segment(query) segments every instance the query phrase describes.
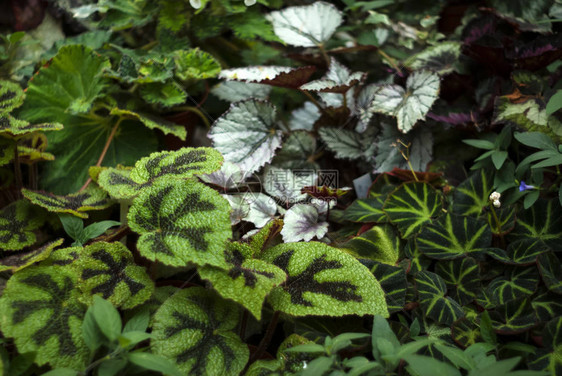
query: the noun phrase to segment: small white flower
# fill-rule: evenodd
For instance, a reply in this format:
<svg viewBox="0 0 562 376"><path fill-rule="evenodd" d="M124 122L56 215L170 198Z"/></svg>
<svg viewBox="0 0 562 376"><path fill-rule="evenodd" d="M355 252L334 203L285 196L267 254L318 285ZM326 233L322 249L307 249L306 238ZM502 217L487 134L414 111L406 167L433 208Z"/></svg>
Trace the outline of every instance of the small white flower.
<svg viewBox="0 0 562 376"><path fill-rule="evenodd" d="M501 197L501 194L498 192L495 191L490 194L489 199L491 201L499 201Z"/></svg>
<svg viewBox="0 0 562 376"><path fill-rule="evenodd" d="M501 206L501 202L498 200L494 200L493 202L493 206L497 208L499 208Z"/></svg>
<svg viewBox="0 0 562 376"><path fill-rule="evenodd" d="M307 362L305 361L303 361L303 369L306 369L307 367Z"/></svg>
<svg viewBox="0 0 562 376"><path fill-rule="evenodd" d="M244 0L245 5L248 6L248 7L253 5L256 4L256 0Z"/></svg>
<svg viewBox="0 0 562 376"><path fill-rule="evenodd" d="M191 6L196 9L200 9L202 4L201 1L202 0L191 0L189 1Z"/></svg>

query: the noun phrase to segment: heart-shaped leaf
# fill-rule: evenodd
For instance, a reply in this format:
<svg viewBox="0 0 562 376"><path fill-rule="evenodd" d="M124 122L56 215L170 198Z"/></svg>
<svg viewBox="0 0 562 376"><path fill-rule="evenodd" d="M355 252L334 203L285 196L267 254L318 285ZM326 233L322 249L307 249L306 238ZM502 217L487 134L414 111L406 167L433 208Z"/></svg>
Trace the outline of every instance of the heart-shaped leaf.
<svg viewBox="0 0 562 376"><path fill-rule="evenodd" d="M161 355L173 361L183 374L204 375L239 375L249 358L249 351L247 347L233 331L238 323L238 311L235 306L219 298L211 291L198 287L193 287L178 291L163 303L155 314L152 334L151 347L153 353Z"/></svg>
<svg viewBox="0 0 562 376"><path fill-rule="evenodd" d="M18 200L3 208L0 212L0 250L5 251L15 251L20 250L35 243L36 237L34 230L38 229L43 224L44 218L27 200Z"/></svg>
<svg viewBox="0 0 562 376"><path fill-rule="evenodd" d="M306 204L296 204L289 209L285 214L283 228L281 232L284 242L310 241L312 238L322 239L328 230L328 222L319 219L319 215L318 211L314 206Z"/></svg>
<svg viewBox="0 0 562 376"><path fill-rule="evenodd" d="M251 173L258 170L272 159L276 150L281 144L281 131L275 126L275 108L271 103L255 100L249 100L232 104L228 112L222 115L214 124L209 134L215 148L223 155L225 160L239 165L244 172Z"/></svg>
<svg viewBox="0 0 562 376"><path fill-rule="evenodd" d="M101 188L103 188L112 198L122 200L130 199L136 196L139 192L141 188L146 186L150 183L140 184L134 181L130 176L132 168L122 167L119 166L115 168L104 168L99 174L97 178L97 182Z"/></svg>
<svg viewBox="0 0 562 376"><path fill-rule="evenodd" d="M525 239L538 239L548 247L555 251L562 251L562 245L560 241L562 237L562 209L556 199L546 200L540 199L528 209L522 211L518 214L515 229L507 236L511 241L515 241Z"/></svg>
<svg viewBox="0 0 562 376"><path fill-rule="evenodd" d="M366 267L362 265L353 257L339 250L317 242L307 243L285 243L266 250L261 258L272 263L286 272L288 276L287 280L282 286L274 288L268 299L275 310L279 310L294 316L314 315L341 316L348 314L362 315L371 314L379 314L387 317L388 313L383 291L379 283Z"/></svg>
<svg viewBox="0 0 562 376"><path fill-rule="evenodd" d="M558 294L562 294L562 266L558 257L554 253L550 252L546 252L539 255L537 259L537 265L543 281L548 289L553 292Z"/></svg>
<svg viewBox="0 0 562 376"><path fill-rule="evenodd" d="M174 59L176 67L175 73L176 77L183 81L191 79L203 79L212 78L219 74L221 67L218 61L210 54L197 48L193 49L185 50L178 50L174 52Z"/></svg>
<svg viewBox="0 0 562 376"><path fill-rule="evenodd" d="M448 261L441 261L436 264L436 273L443 278L450 293L449 294L453 299L462 305L466 305L475 299L477 294L481 288L481 280L478 265L474 259L470 257Z"/></svg>
<svg viewBox="0 0 562 376"><path fill-rule="evenodd" d="M534 268L513 268L510 272L506 272L503 276L498 277L490 282L487 288L489 295L496 304L501 305L516 299L531 295L536 291L539 281L539 276L537 270Z"/></svg>
<svg viewBox="0 0 562 376"><path fill-rule="evenodd" d="M383 209L392 224L396 225L404 238L410 237L417 233L424 225L441 214L442 204L440 194L430 185L426 183L405 183L400 186L389 195L384 204Z"/></svg>
<svg viewBox="0 0 562 376"><path fill-rule="evenodd" d="M381 285L384 292L389 312L392 313L404 310L408 285L405 270L402 268L375 261L366 261L365 264L370 270Z"/></svg>
<svg viewBox="0 0 562 376"><path fill-rule="evenodd" d="M484 208L489 206L489 196L492 191L493 178L490 171L482 169L473 174L456 188L453 193L453 202L452 211L457 214L479 216Z"/></svg>
<svg viewBox="0 0 562 376"><path fill-rule="evenodd" d="M495 259L503 263L522 266L527 265L532 265L537 261L537 257L545 252L549 251L549 249L543 242L538 239L524 239L512 242L508 245L506 250L499 248L490 248L486 253Z"/></svg>
<svg viewBox="0 0 562 376"><path fill-rule="evenodd" d="M223 257L223 253L226 242L232 235L229 215L230 209L230 204L215 191L199 182L174 179L159 179L139 194L129 211L128 218L130 228L141 235L137 245L141 255L151 260L157 260L167 265L178 266L185 266L190 262L200 265L212 265L226 269L228 266Z"/></svg>
<svg viewBox="0 0 562 376"><path fill-rule="evenodd" d="M521 298L512 300L505 304L498 307L489 314L492 321L492 326L497 333L504 334L515 334L525 332L537 325L537 317L529 298Z"/></svg>
<svg viewBox="0 0 562 376"><path fill-rule="evenodd" d="M429 47L422 51L408 58L403 64L413 70L428 70L433 71L441 75L446 75L454 71L454 65L458 60L461 50L461 44L457 42L444 42Z"/></svg>
<svg viewBox="0 0 562 376"><path fill-rule="evenodd" d="M450 325L455 321L464 316L464 313L460 305L454 300L446 295L447 291L446 283L440 276L434 273L424 271L418 273L415 278L417 288L421 307L426 315L430 318L441 324Z"/></svg>
<svg viewBox="0 0 562 376"><path fill-rule="evenodd" d="M310 5L288 7L280 11L271 12L266 18L273 24L275 34L284 42L290 45L301 47L313 47L322 44L330 39L338 26L342 23L343 19L341 12L333 5L322 1L318 1Z"/></svg>

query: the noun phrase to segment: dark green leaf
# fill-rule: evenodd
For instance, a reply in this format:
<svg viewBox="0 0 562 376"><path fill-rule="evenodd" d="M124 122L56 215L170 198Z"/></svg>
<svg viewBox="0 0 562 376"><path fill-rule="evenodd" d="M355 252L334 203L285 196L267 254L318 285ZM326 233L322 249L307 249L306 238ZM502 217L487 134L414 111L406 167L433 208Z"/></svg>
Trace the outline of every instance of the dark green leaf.
<svg viewBox="0 0 562 376"><path fill-rule="evenodd" d="M94 296L93 303L91 308L93 317L102 333L111 341L116 340L121 333L122 327L121 319L119 313L109 301L105 300L98 296Z"/></svg>
<svg viewBox="0 0 562 376"><path fill-rule="evenodd" d="M116 221L106 220L104 221L96 222L84 228L83 233L83 238L84 242L89 241L87 240L93 239L101 235L106 232L109 228L120 225L121 223Z"/></svg>
<svg viewBox="0 0 562 376"><path fill-rule="evenodd" d="M420 304L426 315L439 323L450 325L455 321L465 315L459 303L446 296L447 290L446 285L442 278L436 274L429 272L421 272L416 275L416 284L420 300Z"/></svg>
<svg viewBox="0 0 562 376"><path fill-rule="evenodd" d="M68 214L64 213L59 214L59 218L62 224L65 231L72 239L77 240L81 239L83 234L84 228L83 220L73 215Z"/></svg>
<svg viewBox="0 0 562 376"><path fill-rule="evenodd" d="M494 302L499 305L502 305L512 300L531 295L536 291L539 281L539 276L535 268L513 268L510 272L506 272L504 276L498 277L490 282L487 288L489 294Z"/></svg>
<svg viewBox="0 0 562 376"><path fill-rule="evenodd" d="M166 375L175 376L181 376L182 374L173 362L161 356L154 354L142 352L134 352L127 354L127 358L131 363L146 369L156 371Z"/></svg>
<svg viewBox="0 0 562 376"><path fill-rule="evenodd" d="M540 199L532 207L519 213L515 228L508 236L509 241L515 241L525 239L537 239L541 241L547 246L555 251L562 250L562 245L560 241L562 237L562 209L556 200L546 200Z"/></svg>
<svg viewBox="0 0 562 376"><path fill-rule="evenodd" d="M492 191L492 184L493 180L490 172L486 170L482 169L473 174L466 180L459 185L454 191L453 196L453 205L452 209L453 213L464 215L473 215L478 216L482 213L482 209L489 205L489 196Z"/></svg>
<svg viewBox="0 0 562 376"><path fill-rule="evenodd" d="M393 227L389 225L375 226L341 245L341 248L349 249L355 257L368 259L384 263L391 265L395 265L398 261L401 252L402 244Z"/></svg>
<svg viewBox="0 0 562 376"><path fill-rule="evenodd" d="M34 231L43 224L43 219L41 214L30 203L25 200L18 200L3 208L0 212L0 250L7 251L11 251L20 250L35 243L36 237Z"/></svg>
<svg viewBox="0 0 562 376"><path fill-rule="evenodd" d="M497 307L495 310L490 313L493 327L496 332L503 334L515 334L527 331L534 327L537 323L537 317L529 298L520 298L518 299L512 300L505 304Z"/></svg>
<svg viewBox="0 0 562 376"><path fill-rule="evenodd" d="M562 294L562 266L559 258L555 254L550 252L540 254L537 260L537 265L539 269L542 279L549 290L553 292L558 294Z"/></svg>
<svg viewBox="0 0 562 376"><path fill-rule="evenodd" d="M404 308L407 288L408 286L405 270L402 268L374 261L369 262L364 262L379 282L382 288L385 293L385 297L387 304L390 313L400 311Z"/></svg>
<svg viewBox="0 0 562 376"><path fill-rule="evenodd" d="M469 257L450 261L441 261L436 265L435 272L442 277L446 284L450 295L454 299L462 305L467 304L475 299L478 292L481 288L481 282L478 265L474 259Z"/></svg>

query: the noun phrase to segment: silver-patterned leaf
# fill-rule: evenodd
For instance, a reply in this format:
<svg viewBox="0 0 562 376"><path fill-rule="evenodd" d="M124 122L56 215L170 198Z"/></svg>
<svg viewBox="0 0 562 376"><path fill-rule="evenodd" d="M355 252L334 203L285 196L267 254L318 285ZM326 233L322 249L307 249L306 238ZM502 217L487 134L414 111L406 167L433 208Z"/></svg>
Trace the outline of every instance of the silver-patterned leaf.
<svg viewBox="0 0 562 376"><path fill-rule="evenodd" d="M231 102L235 102L251 98L264 99L268 97L271 90L271 86L256 83L235 81L225 81L220 83L211 90L212 93L219 98L225 101Z"/></svg>
<svg viewBox="0 0 562 376"><path fill-rule="evenodd" d="M284 215L284 225L281 234L285 243L302 241L309 241L316 237L316 238L320 239L328 232L328 224L326 221L320 220L318 211L314 206L305 204L298 204L291 207Z"/></svg>

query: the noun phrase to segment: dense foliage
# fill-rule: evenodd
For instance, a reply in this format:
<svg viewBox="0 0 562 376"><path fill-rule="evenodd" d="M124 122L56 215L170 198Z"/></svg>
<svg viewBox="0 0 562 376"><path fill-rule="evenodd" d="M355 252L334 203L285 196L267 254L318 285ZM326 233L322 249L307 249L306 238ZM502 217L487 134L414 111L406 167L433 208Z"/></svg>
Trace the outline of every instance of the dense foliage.
<svg viewBox="0 0 562 376"><path fill-rule="evenodd" d="M1 6L0 70L0 375L97 375L154 374L177 375L562 375L562 113L562 0L378 0L374 1L186 0L11 0Z"/></svg>

